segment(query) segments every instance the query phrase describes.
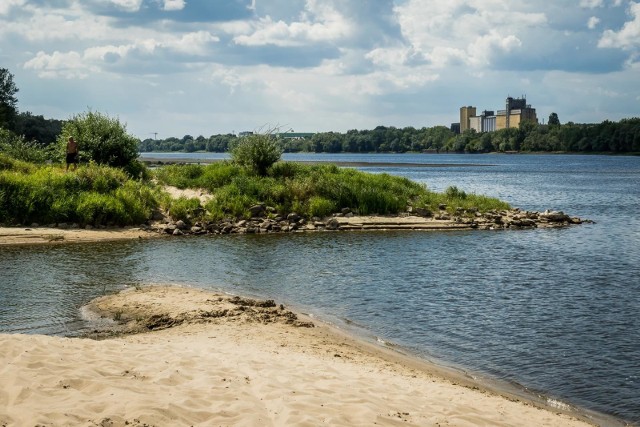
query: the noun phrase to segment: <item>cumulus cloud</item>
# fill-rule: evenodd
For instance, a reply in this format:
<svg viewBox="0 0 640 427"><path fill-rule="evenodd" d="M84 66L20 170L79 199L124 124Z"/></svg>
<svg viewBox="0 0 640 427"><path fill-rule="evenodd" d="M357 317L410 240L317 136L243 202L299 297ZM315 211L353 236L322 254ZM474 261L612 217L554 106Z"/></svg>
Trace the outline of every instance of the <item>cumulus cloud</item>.
<svg viewBox="0 0 640 427"><path fill-rule="evenodd" d="M500 1L471 1L453 0L445 2L410 0L404 4L396 7L396 14L406 40L417 52L421 52L436 67L441 68L455 64L465 64L474 67L490 67L494 55L508 53L518 49L523 45L519 33L531 28L546 25L547 19L543 13L529 12L525 8L519 9L517 5L508 10Z"/></svg>
<svg viewBox="0 0 640 427"><path fill-rule="evenodd" d="M603 7L604 5L604 1L602 0L580 0L580 7L584 8L593 9L599 7Z"/></svg>
<svg viewBox="0 0 640 427"><path fill-rule="evenodd" d="M176 11L184 9L185 5L186 5L184 0L164 0L163 10L168 11Z"/></svg>
<svg viewBox="0 0 640 427"><path fill-rule="evenodd" d="M25 69L36 70L41 77L50 78L58 77L73 78L86 78L90 72L95 73L104 71L114 64L121 63L125 65L128 60L145 58L150 61L156 61L155 54L162 53L205 57L209 52L209 48L212 43L216 43L220 39L205 31L200 31L186 34L180 37L172 36L166 37L162 40L150 39L140 39L128 44L116 45L112 44L88 47L81 52L77 51L71 51L64 53L56 51L51 54L40 51L23 65Z"/></svg>
<svg viewBox="0 0 640 427"><path fill-rule="evenodd" d="M0 15L7 15L10 11L11 9L15 7L19 7L23 6L26 2L26 0L2 0L2 2L0 2Z"/></svg>
<svg viewBox="0 0 640 427"><path fill-rule="evenodd" d="M23 85L21 107L39 112L55 111L58 117L75 111L62 110L60 99L74 98L71 108L108 102L112 111L131 112L130 121L147 130L149 120L155 120L154 129L171 135L252 128L268 122L285 122L299 130L336 130L379 125L426 125L447 123L456 119L458 104L471 97L480 105L495 105L507 92L518 93L528 86L535 88L534 105L542 98L557 99L567 83L554 87L552 75L583 78L595 98L615 100L616 109L632 98L631 112L637 107L640 27L640 0L561 0L544 4L523 0L297 0L54 0L0 0L0 58L23 66L14 71ZM581 109L592 101L577 102L569 95L570 103L554 106L555 110ZM592 118L577 116L573 120L582 121ZM184 122L163 118L184 117ZM441 99L431 104L424 99ZM117 86L104 83L118 80ZM66 96L75 87L78 93ZM592 49L596 45L609 49Z"/></svg>
<svg viewBox="0 0 640 427"><path fill-rule="evenodd" d="M640 47L640 3L633 2L630 2L629 13L632 19L624 24L620 31L606 30L599 41L598 46L602 48L615 48L628 49Z"/></svg>
<svg viewBox="0 0 640 427"><path fill-rule="evenodd" d="M55 78L60 77L68 79L77 78L82 79L88 77L91 71L93 71L93 67L84 61L81 54L73 51L64 53L56 51L50 55L40 51L36 56L24 64L24 68L37 71L39 76L43 78Z"/></svg>
<svg viewBox="0 0 640 427"><path fill-rule="evenodd" d="M128 12L134 12L139 11L143 0L108 0L108 2L114 5L120 9L124 10Z"/></svg>
<svg viewBox="0 0 640 427"><path fill-rule="evenodd" d="M255 28L248 34L239 35L234 38L235 44L251 46L273 45L280 46L300 46L310 42L315 43L336 41L346 37L351 34L352 28L351 23L329 3L312 0L308 0L303 11L300 16L299 21L287 23L282 20L275 21L269 16L259 19L255 24Z"/></svg>

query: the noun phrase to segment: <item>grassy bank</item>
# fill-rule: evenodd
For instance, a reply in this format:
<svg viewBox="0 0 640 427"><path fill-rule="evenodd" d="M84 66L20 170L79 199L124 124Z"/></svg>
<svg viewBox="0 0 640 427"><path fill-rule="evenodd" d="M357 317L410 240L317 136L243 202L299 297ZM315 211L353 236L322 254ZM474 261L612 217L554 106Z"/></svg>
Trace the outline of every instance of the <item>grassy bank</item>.
<svg viewBox="0 0 640 427"><path fill-rule="evenodd" d="M175 165L159 168L154 173L158 183L184 188L204 189L214 196L204 205L196 198L171 199L158 185L149 181L133 179L121 169L94 164L84 165L74 171L65 172L61 165L40 165L17 160L0 153L0 223L11 225L26 224L76 223L82 225L137 225L150 219L154 210L160 208L167 210L173 219L182 219L215 221L227 218L250 218L250 207L261 203L270 208L273 216L294 213L307 218L328 216L347 208L359 215L393 215L406 212L409 207L427 209L435 213L443 203L452 214L458 208L482 211L508 208L507 204L496 199L466 193L450 186L444 193L431 192L421 185L407 179L386 174L372 174L333 165L306 165L290 162L277 162L269 168L264 176L231 162L222 162L209 165Z"/></svg>
<svg viewBox="0 0 640 427"><path fill-rule="evenodd" d="M277 162L269 168L265 176L260 176L231 162L220 162L209 165L171 165L157 169L155 175L159 182L181 188L195 188L204 189L213 194L213 198L202 207L198 199L181 199L173 202L172 217L186 217L200 214L211 220L233 217L238 218L249 218L249 207L261 203L273 208L278 214L296 213L307 218L327 216L347 208L360 215L392 215L406 212L408 207L423 208L437 213L440 205L445 205L452 214L458 208L482 211L509 208L508 204L493 198L466 193L452 186L443 193L434 193L423 186L408 179L384 174L372 174L333 165L304 165L292 162Z"/></svg>
<svg viewBox="0 0 640 427"><path fill-rule="evenodd" d="M153 211L160 203L161 193L151 184L131 179L127 174L120 169L92 164L80 167L75 171L65 172L60 165L38 165L17 160L0 153L0 223L9 224L24 224L77 223L83 225L124 225L139 224L149 219Z"/></svg>

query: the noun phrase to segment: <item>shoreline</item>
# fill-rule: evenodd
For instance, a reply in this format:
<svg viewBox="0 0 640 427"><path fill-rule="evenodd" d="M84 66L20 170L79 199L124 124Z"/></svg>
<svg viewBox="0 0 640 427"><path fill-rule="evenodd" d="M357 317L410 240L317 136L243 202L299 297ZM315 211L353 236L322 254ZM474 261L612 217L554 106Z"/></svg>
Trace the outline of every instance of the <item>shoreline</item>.
<svg viewBox="0 0 640 427"><path fill-rule="evenodd" d="M0 227L0 246L41 245L63 244L70 243L90 243L95 242L143 240L162 237L161 234L151 232L138 227L113 227L102 229L61 228L57 227L19 227Z"/></svg>
<svg viewBox="0 0 640 427"><path fill-rule="evenodd" d="M593 222L576 217L572 217L560 211L530 212L515 208L507 211L491 211L484 214L477 213L472 217L466 216L468 212L460 212L453 216L443 211L437 213L425 212L408 213L392 216L357 216L350 212L311 221L290 213L289 218L271 219L264 215L264 206L256 205L261 211L259 216L248 219L225 220L214 222L197 222L193 225L180 221L173 221L167 218L137 227L80 228L78 224L61 224L42 227L35 225L28 227L22 226L4 227L0 226L0 246L46 244L81 243L126 240L144 240L149 238L237 234L273 234L288 233L364 231L397 231L401 230L430 232L437 231L503 230L521 230L543 228L559 228ZM194 190L182 190L170 188L172 196L198 197L204 201L210 195Z"/></svg>
<svg viewBox="0 0 640 427"><path fill-rule="evenodd" d="M291 162L312 165L334 164L340 167L387 167L410 168L435 168L458 167L492 167L497 165L492 164L470 163L438 163L384 162L345 161L337 161L333 160L329 161L313 160L291 160ZM161 166L175 164L210 164L225 161L222 159L208 159L176 158L162 158L146 157L140 160L148 166Z"/></svg>
<svg viewBox="0 0 640 427"><path fill-rule="evenodd" d="M109 319L116 319L120 326L95 335L102 340L0 334L0 357L10 369L0 369L0 377L7 388L0 395L0 406L8 409L6 414L0 413L0 425L42 422L66 423L79 421L98 423L110 420L113 425L159 425L262 424L279 425L328 423L334 425L436 425L450 422L456 425L581 426L598 424L625 425L609 416L580 409L573 411L550 405L523 390L508 390L497 382L474 379L468 374L415 357L397 348L369 342L339 328L291 311L275 302L246 299L189 287L154 285L127 290L90 301L87 310Z"/></svg>

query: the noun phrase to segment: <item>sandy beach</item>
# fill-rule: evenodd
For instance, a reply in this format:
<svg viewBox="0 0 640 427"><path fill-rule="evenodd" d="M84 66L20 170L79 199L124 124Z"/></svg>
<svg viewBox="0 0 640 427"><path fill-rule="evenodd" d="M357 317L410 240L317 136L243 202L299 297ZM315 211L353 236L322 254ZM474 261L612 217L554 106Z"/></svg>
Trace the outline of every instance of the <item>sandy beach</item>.
<svg viewBox="0 0 640 427"><path fill-rule="evenodd" d="M7 245L61 244L68 243L80 243L105 241L128 240L144 239L160 237L160 234L146 231L138 227L129 227L123 228L117 227L102 229L68 228L50 227L0 227L0 246Z"/></svg>
<svg viewBox="0 0 640 427"><path fill-rule="evenodd" d="M357 340L330 326L291 311L271 301L258 301L189 288L170 286L147 286L96 299L82 310L95 316L119 321L119 332L113 334L113 326L95 336L101 339L0 334L0 426L268 426L313 425L372 426L580 426L593 425L570 414L487 388L466 377L413 358L384 346Z"/></svg>

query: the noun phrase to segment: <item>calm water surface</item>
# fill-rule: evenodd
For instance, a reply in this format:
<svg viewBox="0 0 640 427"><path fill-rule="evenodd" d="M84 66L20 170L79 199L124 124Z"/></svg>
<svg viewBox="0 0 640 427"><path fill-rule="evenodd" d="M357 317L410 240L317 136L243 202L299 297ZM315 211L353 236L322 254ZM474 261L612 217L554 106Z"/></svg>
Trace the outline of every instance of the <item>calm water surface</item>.
<svg viewBox="0 0 640 427"><path fill-rule="evenodd" d="M74 335L88 326L79 316L79 307L95 296L138 283L176 283L277 299L340 325L355 326L360 333L396 343L423 357L462 368L484 376L518 384L557 399L640 423L640 190L640 158L599 156L411 155L287 155L289 159L451 164L435 168L378 167L361 169L405 176L440 191L453 184L464 190L499 197L520 208L533 210L558 209L597 222L559 230L443 232L369 232L250 236L229 236L41 247L0 247L0 332ZM475 167L455 166L470 163L486 165Z"/></svg>

